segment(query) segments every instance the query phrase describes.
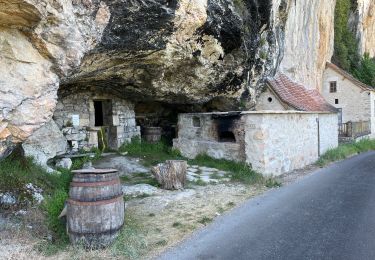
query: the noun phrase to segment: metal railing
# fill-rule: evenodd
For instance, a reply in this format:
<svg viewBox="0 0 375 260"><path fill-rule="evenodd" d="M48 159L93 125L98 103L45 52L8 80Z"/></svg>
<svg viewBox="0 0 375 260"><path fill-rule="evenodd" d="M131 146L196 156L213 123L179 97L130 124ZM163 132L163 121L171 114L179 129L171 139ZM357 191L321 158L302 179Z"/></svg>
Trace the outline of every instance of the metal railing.
<svg viewBox="0 0 375 260"><path fill-rule="evenodd" d="M349 122L341 124L339 124L339 136L342 137L349 137L356 138L371 134L371 121L363 121L353 122L349 121Z"/></svg>

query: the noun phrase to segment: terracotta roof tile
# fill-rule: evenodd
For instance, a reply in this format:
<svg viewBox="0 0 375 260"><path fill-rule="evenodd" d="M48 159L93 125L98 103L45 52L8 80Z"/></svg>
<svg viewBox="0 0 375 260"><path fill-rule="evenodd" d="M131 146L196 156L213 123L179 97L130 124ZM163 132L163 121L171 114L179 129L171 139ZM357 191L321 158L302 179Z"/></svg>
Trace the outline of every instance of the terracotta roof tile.
<svg viewBox="0 0 375 260"><path fill-rule="evenodd" d="M304 87L304 86L293 81L288 77L284 74L280 73L273 78L267 81L270 86L280 99L285 103L297 110L304 111L318 111L337 112L337 109L329 104L316 89L308 89Z"/></svg>

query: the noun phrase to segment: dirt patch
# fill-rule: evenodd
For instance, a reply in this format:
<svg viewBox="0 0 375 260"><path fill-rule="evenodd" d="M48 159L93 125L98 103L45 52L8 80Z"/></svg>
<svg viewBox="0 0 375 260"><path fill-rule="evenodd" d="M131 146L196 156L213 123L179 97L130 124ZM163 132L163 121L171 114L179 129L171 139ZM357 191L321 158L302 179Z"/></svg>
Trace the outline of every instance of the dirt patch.
<svg viewBox="0 0 375 260"><path fill-rule="evenodd" d="M210 185L203 187L198 187L193 190L186 190L176 196L176 195L166 193L165 195L146 198L139 200L130 201L129 206L132 210L132 214L147 227L147 242L153 252L147 255L151 256L162 251L167 247L173 246L195 230L208 224L216 217L220 215L249 198L257 195L264 191L265 187L255 186L251 187L239 184L220 184L218 185ZM153 207L148 206L153 204Z"/></svg>
<svg viewBox="0 0 375 260"><path fill-rule="evenodd" d="M314 164L311 165L309 165L301 169L298 169L288 173L286 173L282 175L277 178L284 186L292 183L302 178L311 174L317 170L322 168Z"/></svg>

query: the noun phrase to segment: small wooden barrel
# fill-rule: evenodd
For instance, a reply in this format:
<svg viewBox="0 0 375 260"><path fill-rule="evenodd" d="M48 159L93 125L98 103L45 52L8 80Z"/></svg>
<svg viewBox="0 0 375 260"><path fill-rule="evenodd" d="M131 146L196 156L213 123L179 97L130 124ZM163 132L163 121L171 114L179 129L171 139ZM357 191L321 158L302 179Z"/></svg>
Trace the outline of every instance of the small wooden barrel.
<svg viewBox="0 0 375 260"><path fill-rule="evenodd" d="M89 248L100 248L108 246L116 237L124 222L124 213L125 209L124 204L123 194L118 172L114 169L85 169L73 171L74 175L75 174L71 183L69 194L69 199L67 203L67 228L69 237L72 244L79 244Z"/></svg>
<svg viewBox="0 0 375 260"><path fill-rule="evenodd" d="M161 140L162 130L162 128L160 127L145 127L144 130L144 137L146 141L153 143L157 142Z"/></svg>

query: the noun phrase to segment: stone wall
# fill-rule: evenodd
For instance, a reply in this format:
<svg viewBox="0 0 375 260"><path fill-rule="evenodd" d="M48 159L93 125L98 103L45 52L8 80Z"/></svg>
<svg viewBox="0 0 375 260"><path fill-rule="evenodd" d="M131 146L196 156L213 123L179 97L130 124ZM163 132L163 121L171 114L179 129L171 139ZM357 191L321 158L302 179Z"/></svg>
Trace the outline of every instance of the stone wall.
<svg viewBox="0 0 375 260"><path fill-rule="evenodd" d="M319 129L320 151L320 155L321 155L328 151L328 150L338 146L338 119L337 114L327 114L321 113L323 114L319 114Z"/></svg>
<svg viewBox="0 0 375 260"><path fill-rule="evenodd" d="M370 100L372 101L371 104L371 137L374 138L375 138L375 91L372 91L370 95Z"/></svg>
<svg viewBox="0 0 375 260"><path fill-rule="evenodd" d="M288 108L288 106L284 106L275 94L269 90L269 89L268 85L267 88L265 92L263 92L257 100L256 109L257 111L264 110L277 110L281 111L289 109Z"/></svg>
<svg viewBox="0 0 375 260"><path fill-rule="evenodd" d="M334 148L338 146L337 125L337 114L314 113L291 111L283 112L256 113L249 113L243 116L245 121L246 162L252 165L253 169L267 175L272 175L277 176L295 169L298 169L315 162L319 158L318 127L318 121L321 117L320 128L320 145L323 152L330 148Z"/></svg>
<svg viewBox="0 0 375 260"><path fill-rule="evenodd" d="M95 115L94 100L110 102L111 110L108 120L105 124L104 130L107 138L109 147L115 149L125 142L129 142L134 136L140 136L140 128L136 126L134 109L134 105L126 100L104 93L92 92L85 92L63 97L59 99L55 112L53 117L57 124L64 134L68 141L73 142L77 142L78 148L76 149L98 147L98 131L103 128L99 126L95 126ZM74 125L73 115L79 115L79 125Z"/></svg>
<svg viewBox="0 0 375 260"><path fill-rule="evenodd" d="M233 120L233 125L231 129L235 136L236 142L220 142L219 139L217 120L213 118L213 114L209 113L202 113L200 114L180 114L178 121L178 138L174 139L173 142L174 147L180 150L183 155L189 158L194 158L200 154L206 154L214 158L220 159L221 158L238 161L245 159L244 152L244 134L243 121L240 119Z"/></svg>
<svg viewBox="0 0 375 260"><path fill-rule="evenodd" d="M223 143L212 137L212 132L215 132L213 117L216 113L196 114L182 114L179 116L178 139L174 139L174 147L180 150L184 156L192 158L201 153L206 153L215 158L221 158L239 161L245 161L257 171L265 175L272 175L276 176L305 166L315 162L319 156L319 151L321 154L329 149L337 147L338 143L338 129L337 114L333 113L320 113L292 111L260 111L258 112L242 112L239 118L237 127L241 130L243 134L242 138L236 139L236 143ZM194 127L194 118L201 118L201 127Z"/></svg>

